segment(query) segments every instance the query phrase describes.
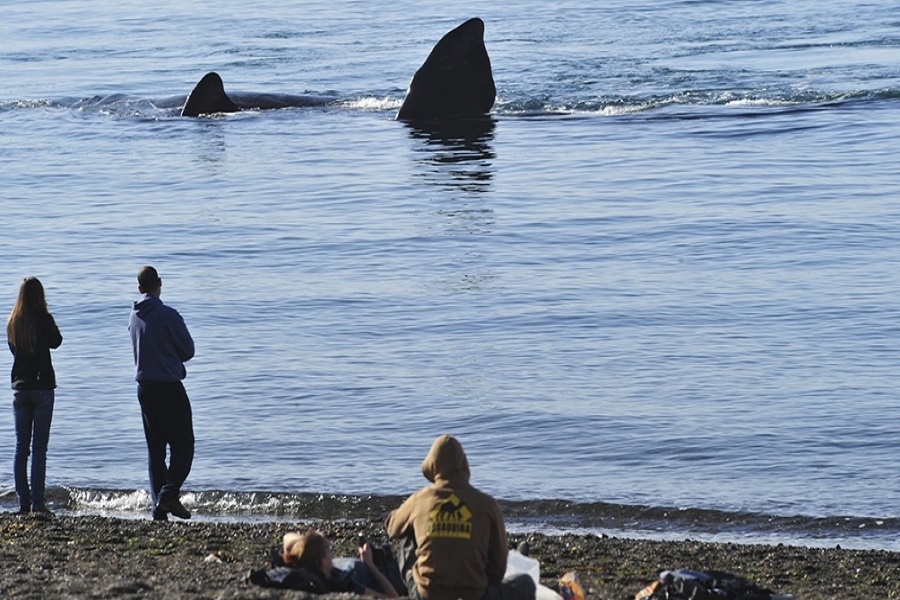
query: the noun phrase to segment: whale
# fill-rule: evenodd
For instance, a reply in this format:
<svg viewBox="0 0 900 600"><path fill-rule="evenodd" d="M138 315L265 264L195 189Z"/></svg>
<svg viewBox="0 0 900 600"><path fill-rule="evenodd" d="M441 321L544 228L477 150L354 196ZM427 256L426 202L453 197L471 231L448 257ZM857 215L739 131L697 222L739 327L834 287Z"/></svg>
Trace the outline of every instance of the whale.
<svg viewBox="0 0 900 600"><path fill-rule="evenodd" d="M486 115L495 103L496 91L490 60L484 42L485 25L480 18L472 18L445 34L434 47L425 61L412 78L402 105L397 114L397 119L409 121Z"/></svg>
<svg viewBox="0 0 900 600"><path fill-rule="evenodd" d="M300 107L325 106L339 101L334 98L306 95L276 94L270 93L225 93L223 80L217 72L208 72L201 78L188 95L181 109L181 117L196 117L213 114L238 112L242 110L261 110Z"/></svg>
<svg viewBox="0 0 900 600"><path fill-rule="evenodd" d="M195 117L207 114L226 113L237 112L241 110L224 91L224 83L220 75L215 72L209 72L202 77L192 90L186 99L181 111L181 116L188 117Z"/></svg>
<svg viewBox="0 0 900 600"><path fill-rule="evenodd" d="M396 119L411 122L485 116L492 109L496 95L490 60L484 42L485 24L480 18L472 18L445 34L438 42L411 80ZM225 90L223 79L217 72L208 72L201 78L188 95L181 109L181 117L196 117L254 109L258 110L295 107L325 106L339 102L336 98L301 95L273 94L228 94Z"/></svg>

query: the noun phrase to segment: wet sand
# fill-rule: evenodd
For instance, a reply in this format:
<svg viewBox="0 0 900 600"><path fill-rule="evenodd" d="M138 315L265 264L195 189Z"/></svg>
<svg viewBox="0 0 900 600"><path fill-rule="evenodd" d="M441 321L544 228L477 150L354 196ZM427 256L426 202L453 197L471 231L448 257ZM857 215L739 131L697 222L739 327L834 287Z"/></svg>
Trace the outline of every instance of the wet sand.
<svg viewBox="0 0 900 600"><path fill-rule="evenodd" d="M249 570L267 567L268 549L279 545L284 532L304 529L311 524L325 532L332 540L336 556L353 556L358 533L364 533L371 539L384 539L380 519L247 523L172 521L166 523L87 516L46 518L5 513L0 516L0 598L206 598L225 599L310 598L304 593L261 588L244 580ZM900 598L900 552L705 543L690 541L654 541L587 535L510 534L510 547L528 539L531 555L541 562L541 582L551 588L566 571L576 571L591 600L627 600L655 578L660 570L681 568L726 570L779 593L792 593L799 600Z"/></svg>

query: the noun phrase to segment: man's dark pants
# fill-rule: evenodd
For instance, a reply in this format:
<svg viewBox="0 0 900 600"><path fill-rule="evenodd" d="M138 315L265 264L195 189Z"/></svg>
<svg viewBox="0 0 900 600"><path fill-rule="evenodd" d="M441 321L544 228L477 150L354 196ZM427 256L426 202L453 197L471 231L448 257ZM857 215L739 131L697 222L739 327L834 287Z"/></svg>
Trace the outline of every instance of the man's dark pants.
<svg viewBox="0 0 900 600"><path fill-rule="evenodd" d="M191 470L194 453L195 440L193 430L191 405L182 382L166 382L164 383L139 383L137 393L142 413L144 430L148 451L148 462L151 493L154 507L161 501L166 502L179 499L181 487ZM167 446L170 452L170 459L168 468L166 464Z"/></svg>

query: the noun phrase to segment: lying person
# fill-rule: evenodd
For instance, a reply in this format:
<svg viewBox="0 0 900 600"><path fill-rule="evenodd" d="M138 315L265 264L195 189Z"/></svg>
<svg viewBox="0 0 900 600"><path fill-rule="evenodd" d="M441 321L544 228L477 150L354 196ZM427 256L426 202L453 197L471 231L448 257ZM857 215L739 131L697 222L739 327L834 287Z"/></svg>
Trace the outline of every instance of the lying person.
<svg viewBox="0 0 900 600"><path fill-rule="evenodd" d="M376 565L370 543L364 542L359 548L359 559L336 559L342 566L337 566L331 551L331 545L323 533L310 528L304 534L293 532L285 534L281 556L285 567L312 576L314 585L306 591L331 592L349 592L379 598L399 598L400 595L385 575Z"/></svg>

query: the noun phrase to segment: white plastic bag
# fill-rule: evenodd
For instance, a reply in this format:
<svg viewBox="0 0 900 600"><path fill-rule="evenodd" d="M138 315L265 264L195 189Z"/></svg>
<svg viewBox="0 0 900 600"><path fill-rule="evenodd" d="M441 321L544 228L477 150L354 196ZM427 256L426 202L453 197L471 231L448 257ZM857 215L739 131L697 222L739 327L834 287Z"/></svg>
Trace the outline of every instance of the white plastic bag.
<svg viewBox="0 0 900 600"><path fill-rule="evenodd" d="M540 583L539 578L540 580L539 562L533 558L525 556L515 550L510 550L508 554L507 565L507 569L504 578L508 577L512 575L524 573L530 575L536 585Z"/></svg>
<svg viewBox="0 0 900 600"><path fill-rule="evenodd" d="M525 556L514 550L510 550L508 554L506 577L517 574L523 573L527 574L534 580L536 587L536 600L562 600L562 597L552 589L540 584L540 578L539 561L533 558Z"/></svg>

